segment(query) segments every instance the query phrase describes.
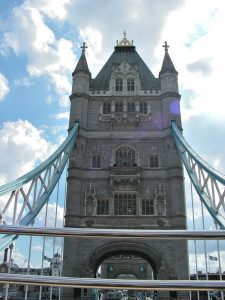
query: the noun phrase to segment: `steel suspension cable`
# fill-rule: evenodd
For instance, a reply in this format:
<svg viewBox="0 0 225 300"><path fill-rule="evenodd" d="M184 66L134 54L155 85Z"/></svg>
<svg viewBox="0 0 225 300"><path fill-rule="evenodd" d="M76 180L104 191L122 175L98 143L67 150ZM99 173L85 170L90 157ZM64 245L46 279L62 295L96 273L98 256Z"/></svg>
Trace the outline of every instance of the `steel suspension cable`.
<svg viewBox="0 0 225 300"><path fill-rule="evenodd" d="M210 279L209 278L208 269L208 260L207 249L206 240L203 240L204 246L205 263L206 273L206 280ZM205 229L205 224L204 209L203 204L204 203L200 202L201 203L201 207L202 221L202 227L204 231ZM209 293L207 290L207 296L209 300L210 296L209 298Z"/></svg>
<svg viewBox="0 0 225 300"><path fill-rule="evenodd" d="M9 259L8 272L6 273L10 274L11 272L12 256L13 245L12 243L9 247L10 250ZM6 300L8 300L9 289L10 285L8 284L6 284L5 299Z"/></svg>
<svg viewBox="0 0 225 300"><path fill-rule="evenodd" d="M222 280L222 273L221 262L220 247L220 243L218 239L217 241L217 251L218 257L219 271L219 275L221 282ZM223 300L224 298L224 291L221 291L221 294ZM215 222L214 225L215 223L215 227L218 231L218 226Z"/></svg>
<svg viewBox="0 0 225 300"><path fill-rule="evenodd" d="M193 188L191 180L190 181L191 195L191 199L192 213L193 229L194 230L196 230L195 221L194 203L193 190ZM196 276L196 280L199 280L198 273L198 266L197 255L197 251L196 240L194 240L194 246L195 260ZM197 299L199 300L199 291L197 291Z"/></svg>
<svg viewBox="0 0 225 300"><path fill-rule="evenodd" d="M65 225L65 217L66 205L67 189L67 181L65 180L64 192L63 215L63 228ZM62 237L61 242L61 263L60 276L62 276L63 262L63 256L64 252L63 254L64 244L64 237ZM67 163L65 175L67 179L68 174L69 162L69 161ZM61 288L60 286L58 292L60 293L58 294L59 300L61 300Z"/></svg>
<svg viewBox="0 0 225 300"><path fill-rule="evenodd" d="M30 236L29 241L29 248L28 259L27 274L28 276L30 272L30 267L31 255L32 239L34 237ZM27 300L28 292L28 285L26 285L25 290L25 300ZM31 225L32 227L34 224L34 220Z"/></svg>
<svg viewBox="0 0 225 300"><path fill-rule="evenodd" d="M61 177L60 177L58 182L57 185L56 203L55 214L54 223L54 227L57 227L57 221L58 213L58 209L59 193L59 184ZM54 259L55 251L55 247L56 239L57 238L53 237L53 244L52 259ZM53 288L51 285L50 290L50 300L52 300L52 296Z"/></svg>
<svg viewBox="0 0 225 300"><path fill-rule="evenodd" d="M33 238L34 237L30 236L29 246L28 261L27 272L28 276L30 272L31 253ZM33 201L32 205L34 208L35 202L36 204L37 194L37 180L35 180L34 186L33 197ZM28 291L29 287L30 286L26 285L25 292L25 300L27 300L28 295ZM35 222L35 218L30 225L33 226Z"/></svg>
<svg viewBox="0 0 225 300"><path fill-rule="evenodd" d="M44 258L45 248L45 246L46 238L44 235L43 239L42 250L42 255L41 270L41 275L43 275ZM44 227L46 227L47 223L48 207L49 201L47 201L45 207L45 209L46 207L45 212ZM42 286L40 286L39 291L39 300L42 300Z"/></svg>

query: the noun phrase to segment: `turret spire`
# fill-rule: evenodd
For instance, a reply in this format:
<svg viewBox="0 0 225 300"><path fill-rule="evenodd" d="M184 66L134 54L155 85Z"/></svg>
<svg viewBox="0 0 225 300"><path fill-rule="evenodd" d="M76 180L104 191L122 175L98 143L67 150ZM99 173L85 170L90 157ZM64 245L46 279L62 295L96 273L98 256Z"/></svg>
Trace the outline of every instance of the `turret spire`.
<svg viewBox="0 0 225 300"><path fill-rule="evenodd" d="M80 48L82 49L82 53L75 69L72 75L74 75L78 73L79 72L84 72L90 75L91 75L90 71L89 70L85 54L85 50L88 48L85 42L84 42Z"/></svg>
<svg viewBox="0 0 225 300"><path fill-rule="evenodd" d="M168 48L171 47L167 44L166 40L163 46L161 46L165 49L165 53L162 65L161 70L159 74L160 77L163 73L167 72L170 72L175 74L177 75L178 73L175 68L171 59L168 52Z"/></svg>
<svg viewBox="0 0 225 300"><path fill-rule="evenodd" d="M81 47L80 47L82 50L82 54L86 53L85 52L85 49L88 48L85 42L84 41Z"/></svg>
<svg viewBox="0 0 225 300"><path fill-rule="evenodd" d="M161 47L164 47L166 53L167 51L168 53L168 48L170 47L165 40L165 44Z"/></svg>

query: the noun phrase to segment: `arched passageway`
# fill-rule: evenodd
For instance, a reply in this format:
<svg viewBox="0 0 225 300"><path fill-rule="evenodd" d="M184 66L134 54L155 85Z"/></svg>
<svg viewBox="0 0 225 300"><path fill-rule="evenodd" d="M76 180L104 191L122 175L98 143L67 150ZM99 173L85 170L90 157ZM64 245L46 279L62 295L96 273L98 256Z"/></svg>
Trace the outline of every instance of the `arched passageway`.
<svg viewBox="0 0 225 300"><path fill-rule="evenodd" d="M120 254L114 255L107 259L103 261L101 265L98 269L98 276L102 278L114 279L117 278L123 274L123 278L126 279L131 279L130 277L131 273L137 279L153 279L153 271L151 265L144 259L141 256L137 255L129 254L122 252Z"/></svg>
<svg viewBox="0 0 225 300"><path fill-rule="evenodd" d="M138 278L143 279L147 278L141 274L147 274L146 269L148 265L148 278L157 279L159 273L162 266L165 267L166 263L160 256L158 253L157 253L145 243L136 243L128 241L130 242L116 242L105 245L98 248L93 251L89 261L89 265L92 271L94 276L96 276L98 272L99 267L103 265L105 274L105 278L115 278L120 274L124 273L128 273L135 274ZM121 265L120 268L118 267L120 262ZM112 276L108 276L111 272ZM133 265L132 269L131 261ZM150 276L150 272L152 275Z"/></svg>

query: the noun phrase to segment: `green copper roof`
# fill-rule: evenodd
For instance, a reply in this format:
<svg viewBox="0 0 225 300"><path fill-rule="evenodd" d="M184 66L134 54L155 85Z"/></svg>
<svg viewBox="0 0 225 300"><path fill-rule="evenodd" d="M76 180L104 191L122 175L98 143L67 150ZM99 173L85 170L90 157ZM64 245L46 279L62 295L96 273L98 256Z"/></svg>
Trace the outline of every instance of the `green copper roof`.
<svg viewBox="0 0 225 300"><path fill-rule="evenodd" d="M98 74L95 79L91 79L91 89L96 90L108 90L109 86L109 82L113 69L113 65L119 65L125 60L132 65L137 65L137 70L139 74L141 82L141 86L143 90L150 89L160 89L160 83L159 79L155 78L154 76L142 59L136 51L134 46L128 46L124 47L120 46L116 46L114 51L108 60Z"/></svg>

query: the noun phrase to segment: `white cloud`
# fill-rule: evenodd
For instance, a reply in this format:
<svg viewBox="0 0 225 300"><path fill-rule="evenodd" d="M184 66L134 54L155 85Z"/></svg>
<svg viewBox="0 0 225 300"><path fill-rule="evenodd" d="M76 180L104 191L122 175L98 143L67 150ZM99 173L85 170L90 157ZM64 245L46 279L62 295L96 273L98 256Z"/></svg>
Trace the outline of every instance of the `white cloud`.
<svg viewBox="0 0 225 300"><path fill-rule="evenodd" d="M36 244L32 245L32 251L38 252L42 252L43 248L43 246L39 244Z"/></svg>
<svg viewBox="0 0 225 300"><path fill-rule="evenodd" d="M66 0L58 1L56 6L54 7L55 1L46 1L44 0L31 2L27 0L18 7L14 7L12 11L10 23L11 25L9 30L3 34L2 44L0 48L2 53L7 53L7 49L12 49L16 55L20 55L22 53L26 53L28 61L27 69L30 76L40 76L45 75L56 88L59 98L59 102L61 106L67 106L69 102L68 97L71 91L71 82L70 84L71 73L75 64L75 56L73 52L73 46L72 42L63 38L57 39L53 31L45 24L45 16L50 18L62 20L66 18L66 14L65 5L70 2Z"/></svg>
<svg viewBox="0 0 225 300"><path fill-rule="evenodd" d="M24 78L16 79L14 80L14 84L18 86L23 86L28 87L34 84L35 83L31 81L29 77L22 77Z"/></svg>
<svg viewBox="0 0 225 300"><path fill-rule="evenodd" d="M64 119L69 120L69 113L70 115L69 110L68 112L64 112L53 115L53 118L57 120L59 120Z"/></svg>
<svg viewBox="0 0 225 300"><path fill-rule="evenodd" d="M9 87L7 79L6 79L2 73L0 73L0 101L2 101L6 95L7 95L9 91Z"/></svg>
<svg viewBox="0 0 225 300"><path fill-rule="evenodd" d="M56 214L56 203L49 203L48 206L47 218L47 222L46 226L53 227L55 226L55 219L56 219L56 225L57 227L61 227L63 226L64 212L64 208L59 205L58 204L57 213L57 217L55 218ZM38 216L38 223L39 221L42 225L42 227L45 223L45 206L41 211Z"/></svg>
<svg viewBox="0 0 225 300"><path fill-rule="evenodd" d="M15 179L33 169L35 165L38 161L42 161L46 159L54 149L53 145L44 139L42 132L27 121L18 120L14 122L8 122L4 123L3 127L0 131L0 145L1 143L0 152L0 185L8 182Z"/></svg>
<svg viewBox="0 0 225 300"><path fill-rule="evenodd" d="M67 8L68 10L67 6L70 4L71 0L56 0L58 1L52 0L33 0L32 3L32 5L39 9L40 9L40 11L51 19L55 19L57 22L58 20L61 21L67 19L68 15Z"/></svg>
<svg viewBox="0 0 225 300"><path fill-rule="evenodd" d="M50 105L52 103L53 99L51 95L48 95L46 98L46 103Z"/></svg>
<svg viewBox="0 0 225 300"><path fill-rule="evenodd" d="M82 44L85 40L88 46L88 50L86 53L87 58L89 67L93 76L95 76L97 72L99 72L100 69L102 65L103 60L102 53L102 33L98 30L95 28L91 27L87 26L89 27L81 28L79 30L80 37L80 41Z"/></svg>

